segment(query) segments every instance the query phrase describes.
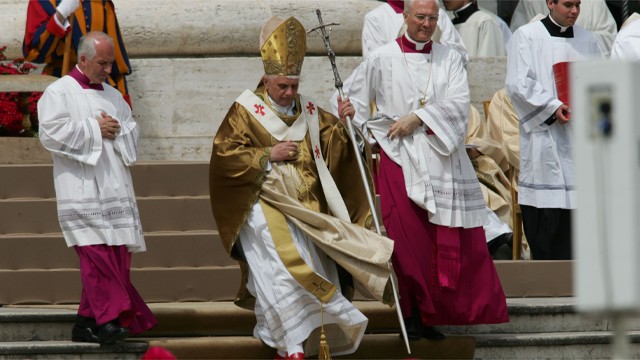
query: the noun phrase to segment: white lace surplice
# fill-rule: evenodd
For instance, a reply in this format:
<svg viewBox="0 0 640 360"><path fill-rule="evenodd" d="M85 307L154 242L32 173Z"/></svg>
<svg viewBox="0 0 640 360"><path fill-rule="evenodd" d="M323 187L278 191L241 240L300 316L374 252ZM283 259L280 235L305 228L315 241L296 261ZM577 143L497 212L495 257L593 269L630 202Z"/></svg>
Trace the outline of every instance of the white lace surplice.
<svg viewBox="0 0 640 360"><path fill-rule="evenodd" d="M59 222L68 246L80 246L102 244L113 246L125 245L133 252L146 250L130 173L128 166L135 164L139 128L131 116L131 111L119 92L106 84L103 91L82 88L75 79L66 76L49 86L38 103L40 125L40 139L44 147L51 152L54 165L54 181L56 192ZM121 122L121 131L115 140L102 139L96 116L104 112Z"/></svg>

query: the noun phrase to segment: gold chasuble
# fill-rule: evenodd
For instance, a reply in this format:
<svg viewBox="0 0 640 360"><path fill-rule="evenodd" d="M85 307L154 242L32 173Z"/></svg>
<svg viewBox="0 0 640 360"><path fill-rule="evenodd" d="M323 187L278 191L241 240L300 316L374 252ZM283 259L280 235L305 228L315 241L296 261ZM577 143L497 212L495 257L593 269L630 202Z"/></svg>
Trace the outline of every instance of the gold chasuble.
<svg viewBox="0 0 640 360"><path fill-rule="evenodd" d="M281 260L297 282L323 302L327 302L336 290L334 285L314 272L300 257L291 239L286 221L292 222L320 249L351 275L352 279L378 300L391 304L393 300L388 282L390 273L387 263L391 256L394 242L365 228L370 228L372 218L357 166L357 159L346 129L339 120L313 103L301 104L300 96L296 97L296 114L292 116L279 114L275 117L264 116L266 112L276 113L271 107L265 88L261 86L255 92L255 104L243 106L238 100L231 107L221 125L214 140L210 166L210 194L213 212L222 241L227 252L242 264L243 280L235 303L244 307L252 306L250 293L246 290L246 264L235 246L241 228L255 203L259 201ZM313 148L308 128L302 130L297 160L290 162L273 162L268 170L270 148L280 142L268 129L274 126L260 121L283 122L291 131L300 134L302 120L310 119L309 114L317 115L319 126L318 149ZM322 156L348 211L351 222L342 221L331 214L314 157ZM354 289L348 282L341 284L343 295L350 299Z"/></svg>

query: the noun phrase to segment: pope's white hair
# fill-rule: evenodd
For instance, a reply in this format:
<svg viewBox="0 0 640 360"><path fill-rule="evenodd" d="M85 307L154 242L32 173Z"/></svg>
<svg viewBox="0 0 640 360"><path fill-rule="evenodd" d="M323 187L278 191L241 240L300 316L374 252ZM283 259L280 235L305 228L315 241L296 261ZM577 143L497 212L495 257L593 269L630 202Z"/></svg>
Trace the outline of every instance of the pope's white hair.
<svg viewBox="0 0 640 360"><path fill-rule="evenodd" d="M266 74L262 76L267 79L269 81L271 81L278 77L284 77L288 79L300 79L300 76L294 75L282 75L270 74Z"/></svg>

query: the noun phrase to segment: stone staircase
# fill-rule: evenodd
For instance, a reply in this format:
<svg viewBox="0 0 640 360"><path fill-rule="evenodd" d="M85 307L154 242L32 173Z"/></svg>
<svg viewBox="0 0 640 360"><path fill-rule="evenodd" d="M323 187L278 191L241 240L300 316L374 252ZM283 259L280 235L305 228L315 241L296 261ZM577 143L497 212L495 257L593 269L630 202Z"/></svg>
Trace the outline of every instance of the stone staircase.
<svg viewBox="0 0 640 360"><path fill-rule="evenodd" d="M101 348L97 345L70 343L69 337L75 314L74 306L7 306L0 308L0 359L47 359L70 358L95 359L136 359L146 350L147 345L164 347L181 359L242 359L273 358L273 351L251 336L255 321L253 313L239 308L229 301L212 302L155 303L150 305L160 321L158 327L139 338L130 339L116 346ZM403 343L398 336L398 328L395 311L376 302L360 301L354 302L370 320L367 334L356 353L338 358L369 359L394 359L409 358L432 359L600 359L611 358L611 325L608 320L574 312L574 298L539 298L519 299L509 298L508 302L511 321L507 324L439 328L448 335L444 341L423 340L411 342L412 354L407 356ZM631 358L640 358L640 321L632 319L630 323Z"/></svg>
<svg viewBox="0 0 640 360"><path fill-rule="evenodd" d="M475 359L602 359L611 358L613 337L611 322L606 316L580 313L575 310L576 299L572 297L548 297L546 298L508 298L510 322L506 324L492 325L481 325L465 327L442 327L442 331L449 334L464 335L472 335L476 340ZM640 319L634 316L628 319L628 334L631 345L631 358L640 358Z"/></svg>
<svg viewBox="0 0 640 360"><path fill-rule="evenodd" d="M129 341L112 346L101 348L98 344L78 343L71 342L71 328L75 319L75 311L63 308L0 307L0 359L96 359L138 359L146 351L148 346L146 342L138 341Z"/></svg>
<svg viewBox="0 0 640 360"><path fill-rule="evenodd" d="M50 359L67 358L98 359L138 359L148 346L163 346L181 359L246 359L273 358L275 352L251 336L255 320L254 313L237 307L231 302L186 302L182 303L155 303L150 305L160 322L156 328L139 338L133 338L114 346L100 348L97 344L80 344L70 342L70 329L75 318L75 307L62 305L48 306L35 306L13 305L0 307L0 359ZM397 336L397 322L394 311L375 302L361 301L355 304L370 318L369 330L374 332L366 335L357 353L342 358L366 358L375 359L408 358L403 341ZM469 359L473 357L475 341L473 337L462 334L448 337L445 341L426 341L412 342L412 358L439 359Z"/></svg>
<svg viewBox="0 0 640 360"><path fill-rule="evenodd" d="M41 157L33 164L0 164L0 294L0 305L4 305L0 329L0 358L17 359L30 358L137 359L147 348L147 342L141 341L103 348L95 344L78 344L70 342L70 330L74 320L74 310L69 311L67 304L78 304L81 289L77 256L66 246L58 224L50 158ZM134 255L132 266L132 278L143 297L149 302L210 301L233 299L239 279L239 267L227 257L219 241L209 202L208 162L147 162L133 166L132 171L148 252ZM40 307L58 305L59 309L8 308L20 304ZM34 142L34 149L43 150Z"/></svg>
<svg viewBox="0 0 640 360"><path fill-rule="evenodd" d="M132 277L144 298L151 302L192 301L212 301L233 299L240 273L237 264L227 257L220 243L210 207L208 192L208 162L152 162L139 164L131 168L148 251L133 256ZM51 164L0 165L0 259L0 304L54 304L77 303L80 293L77 255L67 248L58 225Z"/></svg>
<svg viewBox="0 0 640 360"><path fill-rule="evenodd" d="M238 265L228 258L221 246L209 205L207 162L144 162L131 169L149 252L134 255L132 274L133 281L160 320L160 325L150 332L115 346L101 348L95 344L70 343L70 333L80 292L80 283L76 255L66 247L57 223L51 164L0 164L0 312L0 359L105 359L138 359L146 350L148 345L164 346L182 359L273 358L273 351L251 336L255 320L253 313L236 307L232 302L239 279ZM344 358L464 358L494 359L569 358L610 358L611 326L608 320L575 313L572 295L570 262L522 262L500 261L495 263L508 298L511 322L507 324L441 328L449 336L442 342L422 340L412 344L413 353L408 356L398 335L398 325L395 310L359 297L355 303L370 320L367 334L357 353ZM634 318L630 323L633 358L640 358L640 321Z"/></svg>

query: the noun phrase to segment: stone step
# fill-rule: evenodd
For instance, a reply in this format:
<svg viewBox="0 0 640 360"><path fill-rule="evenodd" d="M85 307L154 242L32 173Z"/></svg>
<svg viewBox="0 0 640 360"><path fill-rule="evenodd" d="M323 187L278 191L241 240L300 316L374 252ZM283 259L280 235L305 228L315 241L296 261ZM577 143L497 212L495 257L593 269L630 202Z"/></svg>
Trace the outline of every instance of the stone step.
<svg viewBox="0 0 640 360"><path fill-rule="evenodd" d="M208 194L198 196L191 196L169 197L164 196L139 198L137 202L144 232L167 231L215 230L217 228L212 214L210 200ZM0 222L0 234L38 233L43 234L61 232L57 216L56 202L54 198L48 199L10 199L0 200L0 218L4 221Z"/></svg>
<svg viewBox="0 0 640 360"><path fill-rule="evenodd" d="M494 264L506 296L510 298L564 297L570 297L574 296L573 285L573 271L574 261L570 260L553 260L545 261L495 260Z"/></svg>
<svg viewBox="0 0 640 360"><path fill-rule="evenodd" d="M448 337L442 342L423 340L411 343L412 353L409 357L398 336L399 332L394 310L376 302L360 301L354 302L370 320L366 335L357 353L343 358L497 358L530 359L534 358L597 359L610 357L613 338L608 321L592 321L591 316L574 312L575 299L532 299L508 299L511 323L491 326L451 327L439 327ZM251 336L255 320L253 312L239 308L229 302L202 303L185 303L149 304L161 323L156 328L138 338L134 338L129 342L146 341L151 346L163 346L182 359L253 358L273 358L273 351ZM75 347L68 341L75 316L75 305L45 307L25 306L10 306L0 308L0 338L7 343L0 343L0 354L6 357L7 349L13 349L38 348L62 354L64 347ZM633 358L640 357L640 334L637 319L630 319L628 334ZM533 321L529 318L546 314L547 318ZM465 330L456 332L456 328ZM89 346L82 349L93 349Z"/></svg>
<svg viewBox="0 0 640 360"><path fill-rule="evenodd" d="M505 324L462 326L443 326L438 328L445 334L465 335L556 332L611 331L611 322L605 317L575 312L575 298L528 298L526 299L507 299L510 318L510 322ZM150 333L154 336L174 336L178 334L195 335L227 335L250 334L255 323L254 314L250 311L242 309L229 302L217 302L213 303L193 303L151 304L152 308L162 320L161 324ZM396 310L376 301L367 301L361 297L353 302L369 319L368 332L385 333L391 332L400 333ZM635 317L628 320L628 329L640 331L640 317ZM184 320L191 317L191 321Z"/></svg>
<svg viewBox="0 0 640 360"><path fill-rule="evenodd" d="M452 334L504 334L561 332L593 332L610 331L612 327L610 319L600 314L592 314L580 313L575 310L577 300L573 297L549 297L545 298L507 298L510 319L509 323L501 324L465 326L455 326L439 327L442 332ZM640 317L629 318L627 326L631 330L640 330Z"/></svg>
<svg viewBox="0 0 640 360"><path fill-rule="evenodd" d="M520 335L539 334L605 333L612 331L609 319L574 312L575 299L532 299L508 299L510 322L505 324L466 326L448 326L438 327L444 334L462 336L475 336L487 340L483 345L494 346L490 341L494 337L501 339L518 339ZM191 302L149 303L150 307L159 320L159 325L143 336L151 338L225 336L251 336L255 323L255 316L253 312L236 306L230 300L217 302ZM76 305L34 306L10 306L0 307L0 340L9 341L50 340L69 340L70 330L75 318ZM367 333L399 333L399 324L395 310L375 301L358 300L353 303L369 318ZM638 317L630 317L627 326L630 331L640 331L640 322Z"/></svg>
<svg viewBox="0 0 640 360"><path fill-rule="evenodd" d="M256 322L254 312L236 306L232 301L221 301L219 302L191 302L149 303L150 308L159 320L158 326L143 335L148 338L165 337L235 336L251 336ZM0 307L0 341L63 341L70 340L70 330L75 320L77 304L64 305L16 305ZM385 332L398 328L398 321L394 310L389 311L388 307L374 301L355 301L354 303L369 319L368 331Z"/></svg>
<svg viewBox="0 0 640 360"><path fill-rule="evenodd" d="M474 358L475 339L470 336L451 336L442 341L419 340L410 343L412 354L408 354L404 343L397 334L366 334L356 352L345 356L336 356L337 359L400 359L404 358L419 359L470 359ZM234 336L219 337L165 338L149 339L149 346L161 346L167 348L180 359L274 359L275 351L264 344L259 340L249 336L240 337Z"/></svg>
<svg viewBox="0 0 640 360"><path fill-rule="evenodd" d="M240 279L240 271L238 265L232 266L219 266L133 269L131 275L132 281L144 299L149 302L177 302L232 301L235 297ZM36 269L0 270L0 304L77 304L80 298L81 288L79 269L52 269L48 270Z"/></svg>
<svg viewBox="0 0 640 360"><path fill-rule="evenodd" d="M70 341L71 337L71 329L74 323L77 306L76 305L72 311L71 306L61 306L54 308L41 308L28 306L30 307L0 307L0 344L6 342L24 342L47 341Z"/></svg>
<svg viewBox="0 0 640 360"><path fill-rule="evenodd" d="M443 341L433 341L423 340L411 342L411 355L407 355L405 346L396 334L366 334L357 352L351 355L336 357L342 359L396 359L401 358L424 359L463 359L467 358L482 359L599 359L612 358L613 333L572 332L570 333L516 334L461 336L449 336ZM230 359L251 358L273 358L273 351L256 339L249 337L198 337L194 338L171 338L149 339L150 346L162 346L170 350L180 358L199 359L211 359L226 358ZM629 332L630 358L640 358L640 332Z"/></svg>
<svg viewBox="0 0 640 360"><path fill-rule="evenodd" d="M148 342L152 346L163 346L182 359L273 358L273 351L251 335L255 320L253 312L241 309L230 303L219 303L217 316L201 316L207 304L186 304L191 310L191 316L185 316L184 311L175 311L179 308L186 309L185 304L151 304L152 309L160 321L158 327L138 338L125 342L123 346L138 342ZM10 307L0 308L0 336L4 342L0 342L0 357L4 348L14 350L13 354L27 354L29 343L33 348L48 349L50 354L63 352L70 353L75 344L68 341L75 316L74 306L58 306L54 308ZM424 341L412 342L412 358L469 359L473 357L473 349L475 342L472 336L457 336L448 336L444 342ZM396 332L392 334L370 334L366 335L357 352L344 358L359 358L382 359L405 357L406 353L405 346ZM370 302L357 302L358 307L370 318L370 328L376 326L376 314L380 307L371 306ZM87 344L80 344L86 352L94 349ZM179 318L183 320L178 324L172 323ZM217 330L209 331L214 325Z"/></svg>
<svg viewBox="0 0 640 360"><path fill-rule="evenodd" d="M439 342L423 340L411 343L412 351L410 358L475 358L530 359L534 358L589 359L610 358L613 333L601 331L583 331L581 332L554 332L448 335L445 341ZM125 342L123 346L149 341L149 346L164 346L180 358L189 359L255 358L272 358L274 352L249 334L241 335L226 335L227 330L217 334L195 336L190 332L184 336L161 336L157 333L147 333L144 337ZM64 338L68 338L73 319L73 311L59 311L58 321L47 326L48 332L42 331L27 340L0 343L0 359L19 358L16 354L24 355L28 354L30 358L51 358L41 354L74 354L74 351L84 353L96 351L96 345L71 343L67 340L46 340L53 332L57 332ZM363 340L357 353L343 358L407 358L404 346L396 333L386 334L373 334L369 333ZM632 331L628 333L631 344L632 358L640 357L640 331ZM10 339L6 333L14 337L21 333L13 327L3 325L3 339ZM199 329L207 320L202 318L199 323L185 327ZM29 337L30 333L22 331L22 336ZM106 348L101 356L109 357ZM158 314L162 324L162 314ZM475 355L473 351L473 343L475 343Z"/></svg>
<svg viewBox="0 0 640 360"><path fill-rule="evenodd" d="M208 182L209 162L150 161L137 163L131 170L136 197L169 196L200 196L209 194ZM21 198L55 198L55 193L53 182L52 164L0 164L0 199Z"/></svg>
<svg viewBox="0 0 640 360"><path fill-rule="evenodd" d="M161 267L168 268L181 267L234 266L238 263L229 257L223 247L217 230L179 232L175 231L155 232L145 233L145 240L148 251L133 255L132 268ZM8 270L31 269L78 269L78 259L74 251L68 248L61 233L53 234L30 234L0 235L0 269Z"/></svg>
<svg viewBox="0 0 640 360"><path fill-rule="evenodd" d="M181 161L156 161L154 162L144 162L138 163L131 168L132 177L134 185L134 189L137 197L166 196L209 196L209 162Z"/></svg>
<svg viewBox="0 0 640 360"><path fill-rule="evenodd" d="M55 198L55 192L53 183L52 164L31 164L27 165L19 164L0 164L0 199L19 198Z"/></svg>
<svg viewBox="0 0 640 360"><path fill-rule="evenodd" d="M612 358L613 350L614 334L610 332L559 332L504 334L487 334L475 335L476 342L475 359L605 359ZM630 343L629 350L629 359L640 359L640 331L630 331L626 334Z"/></svg>
<svg viewBox="0 0 640 360"><path fill-rule="evenodd" d="M128 340L114 345L101 347L99 344L76 343L69 341L37 341L15 342L0 342L0 360L19 360L30 359L34 360L45 359L49 360L54 359L78 359L97 360L110 359L137 360L148 349L148 343L141 341L130 341Z"/></svg>
<svg viewBox="0 0 640 360"><path fill-rule="evenodd" d="M152 302L193 301L226 301L233 300L236 293L241 275L239 266L228 257L218 241L207 242L201 238L195 241L202 247L191 248L170 239L165 239L162 254L155 251L134 255L133 281L145 299ZM80 294L80 278L76 263L71 257L67 260L71 268L49 269L41 269L42 265L38 265L37 258L30 260L34 268L22 268L14 270L0 269L0 304L60 304L77 302ZM508 298L519 298L572 296L571 282L572 262L568 261L501 261L496 263L496 268L506 294ZM180 257L186 261L193 262L194 266L177 266ZM548 285L549 272L556 274L553 284ZM203 249L219 249L214 251L204 250L196 255L192 252ZM19 261L21 254L14 251L15 261ZM4 263L12 263L14 268L16 263L5 259ZM207 262L215 266L198 266ZM70 254L64 255L73 257L73 252L65 248ZM51 264L54 260L42 260Z"/></svg>

